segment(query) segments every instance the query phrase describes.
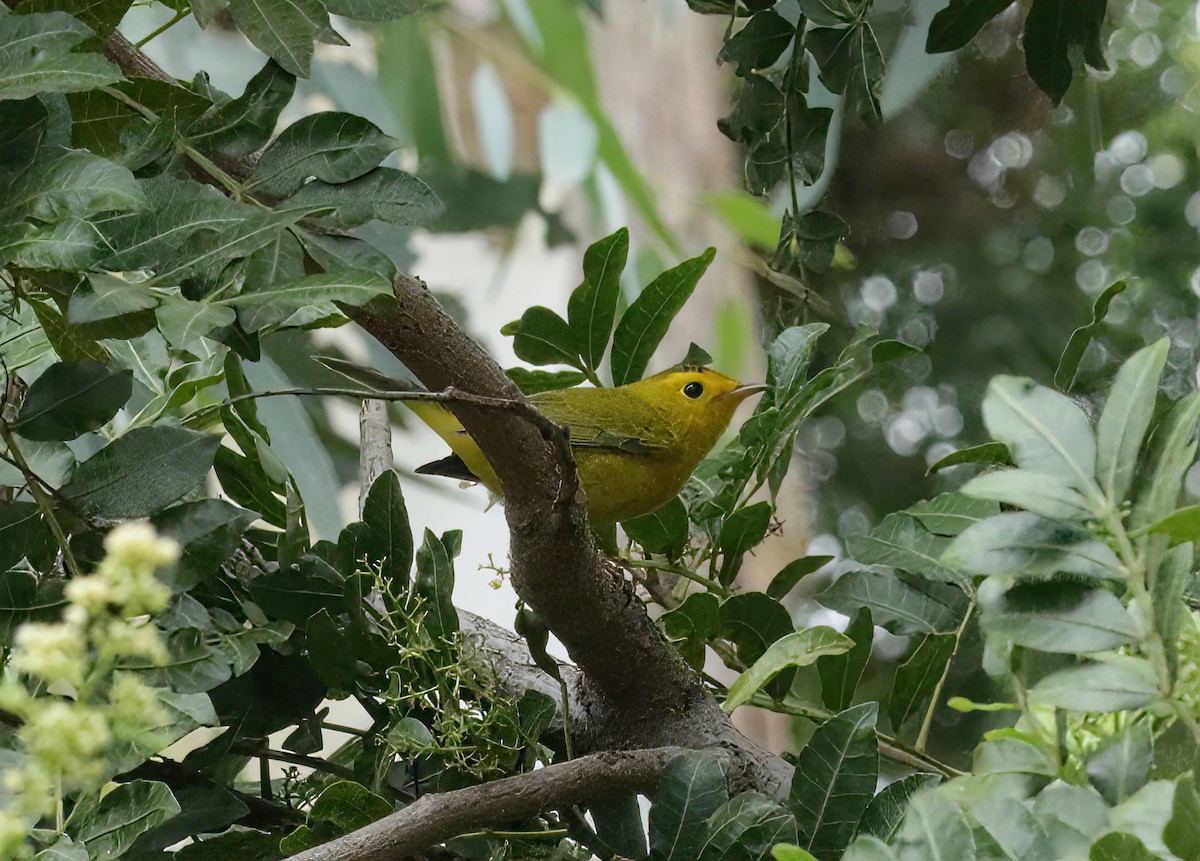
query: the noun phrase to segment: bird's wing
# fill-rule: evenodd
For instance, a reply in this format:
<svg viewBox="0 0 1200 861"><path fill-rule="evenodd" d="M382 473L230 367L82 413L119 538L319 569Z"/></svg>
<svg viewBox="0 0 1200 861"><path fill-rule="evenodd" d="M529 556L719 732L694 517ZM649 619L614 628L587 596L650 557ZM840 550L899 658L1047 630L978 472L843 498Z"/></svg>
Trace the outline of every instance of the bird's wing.
<svg viewBox="0 0 1200 861"><path fill-rule="evenodd" d="M604 449L631 454L649 454L666 449L676 440L676 435L659 411L640 398L612 389L595 390L574 388L569 395L562 391L541 393L530 399L539 411L555 422L568 426L570 445L577 448Z"/></svg>

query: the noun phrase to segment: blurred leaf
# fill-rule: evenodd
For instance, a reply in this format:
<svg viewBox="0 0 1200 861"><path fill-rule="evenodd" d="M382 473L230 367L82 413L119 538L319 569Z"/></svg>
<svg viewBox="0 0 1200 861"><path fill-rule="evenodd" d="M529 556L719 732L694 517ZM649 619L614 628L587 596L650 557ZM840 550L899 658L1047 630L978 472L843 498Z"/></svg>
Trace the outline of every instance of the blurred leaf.
<svg viewBox="0 0 1200 861"><path fill-rule="evenodd" d="M961 492L969 496L1026 509L1033 513L1050 519L1083 522L1098 516L1086 498L1060 478L1048 474L1019 469L1001 469L981 474L962 486Z"/></svg>
<svg viewBox="0 0 1200 861"><path fill-rule="evenodd" d="M330 13L365 22L379 23L434 9L440 5L440 0L329 0L326 5Z"/></svg>
<svg viewBox="0 0 1200 861"><path fill-rule="evenodd" d="M1011 458L1008 447L1004 443L991 442L957 450L939 460L929 467L926 474L931 474L952 466L971 463L1006 465L1011 465Z"/></svg>
<svg viewBox="0 0 1200 861"><path fill-rule="evenodd" d="M128 371L111 372L104 364L89 361L77 362L59 362L46 369L30 387L12 428L26 439L47 441L74 439L86 432L98 429L112 419L132 395L132 374Z"/></svg>
<svg viewBox="0 0 1200 861"><path fill-rule="evenodd" d="M0 18L0 100L26 99L39 94L79 92L114 83L123 77L117 67L98 55L67 52L93 34L89 28L64 11L23 15L7 14Z"/></svg>
<svg viewBox="0 0 1200 861"><path fill-rule="evenodd" d="M64 580L56 577L38 576L31 572L15 569L0 572L0 642L7 647L11 645L18 626L26 622L48 622L58 619L66 602L63 596ZM24 507L34 503L10 503L0 508L0 517L4 517L11 524L16 518L30 513L30 509ZM0 532L0 536L7 540L12 537L6 525ZM23 506L14 511L12 506ZM57 550L57 546L52 545L52 550Z"/></svg>
<svg viewBox="0 0 1200 861"><path fill-rule="evenodd" d="M358 178L338 184L330 184L318 179L306 184L279 206L281 210L315 211L319 209L331 209L332 213L319 219L326 226L344 229L359 226L376 219L394 225L421 225L436 218L442 211L442 203L427 185L415 176L388 167L378 167Z"/></svg>
<svg viewBox="0 0 1200 861"><path fill-rule="evenodd" d="M1072 78L1072 48L1081 49L1085 63L1098 70L1106 70L1108 66L1104 58L1101 34L1107 0L1084 0L1069 9L1057 0L1034 0L1026 16L1022 37L1028 74L1056 106L1066 93Z"/></svg>
<svg viewBox="0 0 1200 861"><path fill-rule="evenodd" d="M458 554L447 545L455 539L454 533L445 533L440 540L431 530L425 529L423 542L416 554L416 568L415 591L422 597L427 611L425 622L432 636L444 642L449 642L459 630L458 617L452 601L454 578L453 557Z"/></svg>
<svg viewBox="0 0 1200 861"><path fill-rule="evenodd" d="M771 213L770 208L757 198L740 190L721 193L708 194L705 199L709 206L744 243L768 250L776 245L779 233L779 221Z"/></svg>
<svg viewBox="0 0 1200 861"><path fill-rule="evenodd" d="M1117 805L1138 791L1147 781L1153 755L1153 740L1149 725L1144 722L1127 724L1111 736L1102 740L1099 746L1087 759L1087 773L1092 785L1098 789L1110 805Z"/></svg>
<svg viewBox="0 0 1200 861"><path fill-rule="evenodd" d="M49 567L58 551L58 546L48 523L44 520L36 503L23 501L0 503L0 571L7 571L14 566L23 558L27 558L35 568L41 569ZM0 619L9 610L17 608L14 600L19 601L13 589L31 596L35 587L16 572L10 572L11 580L4 580L0 574ZM10 643L8 636L0 636L0 643ZM0 632L8 626L0 620ZM6 588L10 593L7 599L2 596Z"/></svg>
<svg viewBox="0 0 1200 861"><path fill-rule="evenodd" d="M1156 523L1152 524L1148 529L1149 533L1167 535L1170 539L1172 545L1196 541L1200 538L1200 504L1179 509Z"/></svg>
<svg viewBox="0 0 1200 861"><path fill-rule="evenodd" d="M66 823L65 830L73 838L86 845L90 857L96 861L108 861L125 853L140 835L179 813L180 806L165 783L153 781L136 780L118 786L98 801L84 800L77 804Z"/></svg>
<svg viewBox="0 0 1200 861"><path fill-rule="evenodd" d="M1062 391L1068 392L1073 388L1078 372L1078 367L1090 342L1099 331L1112 300L1127 288L1129 282L1120 280L1107 287L1097 298L1093 307L1093 316L1091 322L1074 330L1061 356L1054 378L1054 385Z"/></svg>
<svg viewBox="0 0 1200 861"><path fill-rule="evenodd" d="M938 683L955 653L957 638L952 634L927 634L911 648L906 658L897 668L889 701L889 717L894 731L899 737L906 722L914 716L922 714L927 706Z"/></svg>
<svg viewBox="0 0 1200 861"><path fill-rule="evenodd" d="M976 522L999 513L999 506L992 502L985 500L974 499L959 492L942 493L930 500L923 500L906 509L905 513L917 519L926 530L936 535L954 537Z"/></svg>
<svg viewBox="0 0 1200 861"><path fill-rule="evenodd" d="M715 256L715 249L709 248L704 253L662 273L648 284L621 317L613 337L611 353L611 364L614 384L618 386L637 381L641 379L651 358L675 316L681 309Z"/></svg>
<svg viewBox="0 0 1200 861"><path fill-rule="evenodd" d="M1162 833L1164 843L1174 854L1184 861L1194 861L1200 857L1200 797L1197 793L1195 775L1189 774L1180 779L1175 788L1170 819L1167 823Z"/></svg>
<svg viewBox="0 0 1200 861"><path fill-rule="evenodd" d="M611 235L589 246L585 253L583 262L584 282L572 292L568 302L568 318L573 335L573 343L580 345L579 351L585 367L593 371L599 368L612 333L617 304L620 297L620 279L626 264L629 245L628 228L622 228Z"/></svg>
<svg viewBox="0 0 1200 861"><path fill-rule="evenodd" d="M911 798L908 811L897 834L898 849L905 857L959 859L970 861L976 857L976 846L970 825L959 806L947 795L934 792L915 793Z"/></svg>
<svg viewBox="0 0 1200 861"><path fill-rule="evenodd" d="M1052 582L1022 584L1011 589L994 606L986 606L982 622L984 629L991 635L1002 637L1015 644L1047 652L1066 653L1088 653L1117 648L1140 639L1138 626L1116 597L1107 591L1075 583Z"/></svg>
<svg viewBox="0 0 1200 861"><path fill-rule="evenodd" d="M228 8L234 23L250 42L277 62L283 69L298 77L308 77L315 41L326 32L332 29L324 3L319 0L230 0Z"/></svg>
<svg viewBox="0 0 1200 861"><path fill-rule="evenodd" d="M1195 458L1197 446L1195 435L1200 416L1200 392L1188 395L1177 402L1155 432L1155 443L1152 457L1153 467L1149 474L1149 480L1137 493L1131 521L1135 527L1145 527L1160 521L1173 512L1178 502L1184 474Z"/></svg>
<svg viewBox="0 0 1200 861"><path fill-rule="evenodd" d="M151 514L151 523L159 534L177 540L183 552L168 581L177 590L189 589L215 573L221 564L229 558L240 544L242 536L257 517L257 513L239 508L223 500L210 498L187 502Z"/></svg>
<svg viewBox="0 0 1200 861"><path fill-rule="evenodd" d="M371 122L352 114L329 111L305 116L285 129L265 150L255 165L247 190L281 198L294 193L311 178L334 184L348 182L370 171L398 146L398 141L385 134Z"/></svg>
<svg viewBox="0 0 1200 861"><path fill-rule="evenodd" d="M860 817L873 796L878 775L878 754L875 730L877 703L869 702L843 711L817 728L798 758L789 798L796 815L800 836L799 844L821 861L832 861L839 857L854 835Z"/></svg>
<svg viewBox="0 0 1200 861"><path fill-rule="evenodd" d="M526 309L519 322L505 327L501 333L514 336L513 349L518 358L536 365L566 364L578 367L580 363L580 343L575 330L555 312L543 306L535 305Z"/></svg>
<svg viewBox="0 0 1200 861"><path fill-rule="evenodd" d="M773 678L782 671L790 667L808 666L824 655L839 654L852 648L854 644L852 640L829 627L819 626L795 632L773 642L763 655L729 687L723 709L727 714L732 712L739 706L747 702Z"/></svg>
<svg viewBox="0 0 1200 861"><path fill-rule="evenodd" d="M826 707L836 712L842 711L851 705L864 669L871 655L874 631L870 608L864 607L856 613L845 630L845 635L854 642L854 646L842 654L821 656L815 663L821 680L821 694Z"/></svg>
<svg viewBox="0 0 1200 861"><path fill-rule="evenodd" d="M915 518L903 513L894 513L886 516L880 524L869 532L852 536L846 541L848 553L860 563L895 567L934 581L950 583L963 587L969 586L970 578L942 562L943 553L950 544L949 538L936 535L922 528Z"/></svg>
<svg viewBox="0 0 1200 861"><path fill-rule="evenodd" d="M1188 610L1183 598L1189 586L1194 580L1194 548L1190 543L1173 548L1165 555L1151 579L1151 593L1155 628L1163 642L1170 681L1174 684L1178 674L1181 642L1179 636L1184 617Z"/></svg>
<svg viewBox="0 0 1200 861"><path fill-rule="evenodd" d="M1030 692L1030 697L1039 704L1071 711L1105 713L1139 708L1159 697L1153 671L1143 658L1127 658L1120 662L1091 663L1058 671L1041 680Z"/></svg>
<svg viewBox="0 0 1200 861"><path fill-rule="evenodd" d="M937 786L942 780L941 775L928 773L914 773L906 776L888 785L872 799L860 819L858 831L859 835L871 835L885 841L892 841L900 827L908 808L910 799L920 790Z"/></svg>
<svg viewBox="0 0 1200 861"><path fill-rule="evenodd" d="M743 76L754 70L764 69L774 64L791 42L798 29L774 11L766 10L754 15L745 26L726 41L718 55L718 62L736 63L735 74Z"/></svg>
<svg viewBox="0 0 1200 861"><path fill-rule="evenodd" d="M771 269L805 280L807 271L826 272L832 264L838 243L849 234L849 226L840 216L824 210L816 209L796 217L792 212L785 212L775 252L770 263Z"/></svg>
<svg viewBox="0 0 1200 861"><path fill-rule="evenodd" d="M927 53L939 53L957 50L965 46L982 28L986 23L997 16L1011 5L1011 0L950 0L950 4L935 15L930 24L925 49Z"/></svg>
<svg viewBox="0 0 1200 861"><path fill-rule="evenodd" d="M1022 802L1015 799L992 796L971 806L971 814L986 833L1000 849L1003 858L1013 861L1051 861L1058 856L1044 829Z"/></svg>
<svg viewBox="0 0 1200 861"><path fill-rule="evenodd" d="M1062 573L1088 579L1113 579L1122 577L1121 563L1105 542L1095 539L1089 531L1079 526L1048 520L1027 512L1007 512L987 519L969 528L954 539L942 558L945 563L959 569L981 575L1011 576L1022 581L1045 580Z"/></svg>
<svg viewBox="0 0 1200 861"><path fill-rule="evenodd" d="M1091 847L1088 857L1089 861L1157 861L1160 857L1147 849L1140 839L1131 834L1123 832L1111 832L1098 839Z"/></svg>
<svg viewBox="0 0 1200 861"><path fill-rule="evenodd" d="M843 575L814 598L825 607L852 616L863 606L871 609L874 623L896 634L934 633L953 629L957 623L955 610L905 584L894 575L855 571Z"/></svg>
<svg viewBox="0 0 1200 861"><path fill-rule="evenodd" d="M983 419L993 438L1009 447L1017 467L1051 475L1087 496L1094 493L1095 438L1082 410L1070 399L1029 379L1002 375L992 378L982 405Z"/></svg>
<svg viewBox="0 0 1200 861"><path fill-rule="evenodd" d="M764 540L774 511L770 503L763 501L739 509L725 519L721 526L719 541L722 557L722 562L718 577L719 581L726 586L732 583L743 563L746 554Z"/></svg>
<svg viewBox="0 0 1200 861"><path fill-rule="evenodd" d="M746 791L731 799L714 813L707 823L707 835L696 861L757 861L770 858L772 847L780 841L797 839L795 820L791 813L773 799L754 791Z"/></svg>
<svg viewBox="0 0 1200 861"><path fill-rule="evenodd" d="M71 478L61 489L62 494L90 515L113 519L125 519L150 516L200 487L213 462L220 440L219 436L168 426L135 429L115 440L78 466Z"/></svg>
<svg viewBox="0 0 1200 861"><path fill-rule="evenodd" d="M368 492L363 508L362 518L368 527L368 553L374 563L383 563L382 573L397 589L406 584L413 559L413 538L406 505L397 474L390 468L378 476Z"/></svg>
<svg viewBox="0 0 1200 861"><path fill-rule="evenodd" d="M203 152L218 153L227 157L244 157L256 152L267 143L274 131L280 114L292 98L296 83L294 75L286 72L274 62L269 61L247 83L241 96L215 105L206 111L185 130L184 135L190 144ZM251 4L257 0L246 0Z"/></svg>
<svg viewBox="0 0 1200 861"><path fill-rule="evenodd" d="M661 554L673 559L677 559L687 544L689 537L689 523L687 511L681 499L677 496L669 502L648 514L622 522L622 527L628 536L636 542L648 553Z"/></svg>
<svg viewBox="0 0 1200 861"><path fill-rule="evenodd" d="M705 837L705 823L729 800L725 776L718 758L713 753L696 751L682 754L669 765L654 792L648 820L651 857L655 861L697 861Z"/></svg>
<svg viewBox="0 0 1200 861"><path fill-rule="evenodd" d="M1140 350L1123 363L1116 376L1097 424L1097 478L1102 489L1114 505L1122 504L1132 482L1143 440L1150 423L1158 393L1158 385L1166 362L1170 344L1169 339L1163 338L1153 344Z"/></svg>
<svg viewBox="0 0 1200 861"><path fill-rule="evenodd" d="M306 276L296 280L222 300L224 304L237 308L239 322L246 331L255 331L284 322L296 312L323 302L336 302L358 307L364 306L377 297L393 295L391 283L378 273L360 270L342 270L334 273Z"/></svg>
<svg viewBox="0 0 1200 861"><path fill-rule="evenodd" d="M798 558L784 566L772 579L766 591L767 595L781 602L786 596L804 576L814 572L829 562L833 561L834 557L817 555Z"/></svg>

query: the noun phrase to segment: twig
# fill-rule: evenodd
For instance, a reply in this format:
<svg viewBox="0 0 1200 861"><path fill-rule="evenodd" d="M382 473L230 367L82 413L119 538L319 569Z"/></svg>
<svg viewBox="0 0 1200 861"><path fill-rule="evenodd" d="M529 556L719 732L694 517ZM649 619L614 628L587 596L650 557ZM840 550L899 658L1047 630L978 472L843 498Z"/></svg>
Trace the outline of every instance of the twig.
<svg viewBox="0 0 1200 861"><path fill-rule="evenodd" d="M293 856L293 861L386 861L409 856L463 833L513 823L549 810L652 790L671 761L684 751L680 747L668 747L619 752L603 752L556 764L522 774L458 790L424 795L412 804L391 815L343 837Z"/></svg>
<svg viewBox="0 0 1200 861"><path fill-rule="evenodd" d="M972 615L976 605L973 597L956 632L953 650L932 693L930 702L923 719L915 744L916 751L924 753L932 723L933 716L939 703L941 696L968 622Z"/></svg>
<svg viewBox="0 0 1200 861"><path fill-rule="evenodd" d="M10 461L21 473L41 512L52 532L61 551L64 565L71 576L80 576L82 572L72 553L67 537L58 520L49 495L43 487L41 480L33 473L16 444L15 440L6 422L0 419L0 437L7 447L10 457L5 459Z"/></svg>

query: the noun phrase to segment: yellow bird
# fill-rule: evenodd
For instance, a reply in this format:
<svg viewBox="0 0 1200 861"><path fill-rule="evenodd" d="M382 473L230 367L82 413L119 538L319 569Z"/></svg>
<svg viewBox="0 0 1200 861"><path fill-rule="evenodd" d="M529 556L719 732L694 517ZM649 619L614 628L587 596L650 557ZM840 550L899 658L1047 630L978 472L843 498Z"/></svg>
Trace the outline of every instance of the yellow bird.
<svg viewBox="0 0 1200 861"><path fill-rule="evenodd" d="M528 399L546 418L569 428L569 438L592 522L597 524L632 518L655 510L677 494L691 474L726 429L740 401L767 388L762 385L743 385L715 371L696 367L678 366L646 379L615 388L580 387L535 394ZM455 454L417 469L418 473L439 475L480 482L497 495L502 495L501 483L484 455L453 414L432 401L405 403L448 444Z"/></svg>

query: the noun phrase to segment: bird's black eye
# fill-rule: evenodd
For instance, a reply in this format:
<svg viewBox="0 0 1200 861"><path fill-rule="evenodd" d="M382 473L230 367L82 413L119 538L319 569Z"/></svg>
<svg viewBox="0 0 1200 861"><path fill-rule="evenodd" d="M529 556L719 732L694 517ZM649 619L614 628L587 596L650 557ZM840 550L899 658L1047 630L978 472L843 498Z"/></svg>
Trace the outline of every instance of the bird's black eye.
<svg viewBox="0 0 1200 861"><path fill-rule="evenodd" d="M690 382L683 387L682 392L688 397L692 399L697 399L703 394L704 388L702 384L698 382Z"/></svg>

